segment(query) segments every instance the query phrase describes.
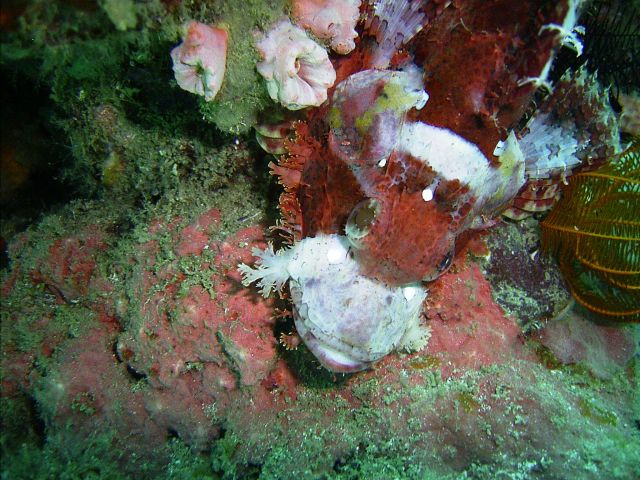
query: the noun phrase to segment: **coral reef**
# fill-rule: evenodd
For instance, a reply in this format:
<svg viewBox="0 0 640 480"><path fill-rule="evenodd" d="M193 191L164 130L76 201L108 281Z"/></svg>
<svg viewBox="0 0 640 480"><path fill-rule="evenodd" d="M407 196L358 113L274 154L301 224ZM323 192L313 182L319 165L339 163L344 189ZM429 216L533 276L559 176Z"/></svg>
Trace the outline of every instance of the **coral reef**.
<svg viewBox="0 0 640 480"><path fill-rule="evenodd" d="M102 8L113 23L117 30L125 31L136 27L137 23L136 8L134 2L131 0L103 0L100 4Z"/></svg>
<svg viewBox="0 0 640 480"><path fill-rule="evenodd" d="M34 478L49 470L64 475L95 470L120 479L132 474L142 478L209 476L248 478L257 474L267 478L316 478L318 474L348 479L374 470L407 478L454 478L459 475L495 476L499 472L556 479L568 474L586 478L627 478L636 474L640 437L634 427L635 368L633 330L609 327L590 334L578 322L571 336L559 336L560 320L549 324L540 338L556 355L522 336L518 323L506 316L492 298L491 286L473 257L459 258L431 289L425 313L432 332L429 345L418 353L387 355L372 370L331 379L302 347L290 351L277 347L276 332L287 328L272 316L273 305L241 287L235 264L250 259L250 249L265 246L261 227L237 224L231 232L225 226L236 213L207 208L186 216L152 217L138 225L133 238L119 240L108 226L109 212L96 205L84 211L74 210L81 230L52 218L11 243L12 271L3 283L2 396L3 414L3 471L15 478ZM26 443L8 442L20 432L12 415L29 415L25 395L34 399L47 436L46 449L29 451ZM70 301L54 294L81 280L90 285ZM52 272L49 263L69 266L62 277ZM86 246L84 259L73 254L80 242ZM291 445L298 445L298 455L289 456Z"/></svg>
<svg viewBox="0 0 640 480"><path fill-rule="evenodd" d="M362 2L354 35L357 2L349 2L341 38L308 31L333 67L336 81L320 106L291 111L272 101L256 65L262 60L256 44L285 16L296 22L295 3L283 0L211 0L85 1L7 0L0 15L2 128L0 227L0 478L280 479L639 478L638 325L611 324L571 302L554 259L540 251L539 212L519 224L493 218L527 178L520 142L534 98L539 106L553 97L536 90L563 77L550 66L557 46L577 47L576 2L439 1ZM190 23L223 27L227 34L225 78L213 100L177 88L170 54ZM553 101L587 119L604 96L574 95L569 86ZM255 251L263 259L256 278L280 291L270 299L243 285L238 263L252 265ZM366 368L355 373L331 372L323 354L338 351ZM607 152L613 139L601 128L589 132L590 147ZM339 39L356 47L346 54L323 49ZM356 319L353 330L339 316L346 312ZM444 239L430 247L429 232ZM549 113L554 126L566 116Z"/></svg>

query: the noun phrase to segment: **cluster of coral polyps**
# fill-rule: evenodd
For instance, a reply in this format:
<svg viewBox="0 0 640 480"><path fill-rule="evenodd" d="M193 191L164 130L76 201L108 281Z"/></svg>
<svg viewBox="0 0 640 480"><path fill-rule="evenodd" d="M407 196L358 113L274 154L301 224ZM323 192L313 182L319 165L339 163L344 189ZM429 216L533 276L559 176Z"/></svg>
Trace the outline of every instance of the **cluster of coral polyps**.
<svg viewBox="0 0 640 480"><path fill-rule="evenodd" d="M299 25L294 25L288 17L283 17L272 25L265 34L255 33L258 38L256 46L262 60L255 66L264 79L269 96L287 109L297 110L312 106L318 106L327 100L327 91L335 82L336 74L326 49L308 35L305 29L312 33L317 39L328 42L332 49L340 54L347 54L355 48L354 39L358 36L355 27L360 17L360 0L296 0L293 6L293 18ZM206 101L213 101L221 87L225 70L228 33L226 29L193 21L184 26L183 42L171 51L175 79L182 89L205 97Z"/></svg>

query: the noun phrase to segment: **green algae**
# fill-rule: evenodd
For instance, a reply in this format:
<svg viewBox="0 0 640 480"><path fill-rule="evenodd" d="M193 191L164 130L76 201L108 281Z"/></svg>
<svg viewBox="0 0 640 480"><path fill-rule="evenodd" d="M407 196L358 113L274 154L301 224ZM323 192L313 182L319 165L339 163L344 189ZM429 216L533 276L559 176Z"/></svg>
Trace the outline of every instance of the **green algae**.
<svg viewBox="0 0 640 480"><path fill-rule="evenodd" d="M325 478L318 472L325 472L326 478L362 478L357 475L364 472L382 478L370 472L405 472L400 478L526 478L534 472L563 472L581 477L599 472L613 472L615 478L622 478L614 472L630 472L639 456L631 445L640 446L638 435L623 437L616 433L616 425L596 423L599 428L614 429L608 433L594 432L583 438L583 444L575 444L571 433L568 439L571 450L566 456L547 449L539 450L532 446L521 451L514 450L514 446L526 444L527 428L535 427L537 412L529 412L522 403L525 398L535 398L543 407L544 411L553 412L556 434L564 430L590 432L592 420L576 416L573 402L542 369L534 368L534 382L530 385L518 383L512 371L513 367L506 366L465 374L459 380L450 379L436 387L406 387L398 391L399 396L411 402L398 412L376 402L377 396L387 389L376 378L354 385L352 390L361 403L358 407L338 397L324 398L322 390L303 389L296 403L282 414L287 419L285 431L271 424L272 429L255 438L256 432L251 432L252 445L246 449L235 447L233 458L236 472L242 472L242 466L261 464L260 478ZM437 409L445 397L461 403L460 413L444 411L440 413L456 425L456 416L463 414L457 427L463 432L470 417L485 428L486 441L503 447L487 462L474 463L462 472L453 471L446 461L431 447L437 443L436 438L422 427L418 412ZM495 395L490 403L485 395L471 394L488 377L497 381ZM346 444L350 453L336 462L329 451ZM572 381L570 373L563 378L571 389L588 390L581 380ZM397 418L409 419L406 429L394 430L391 425L399 426ZM291 445L301 445L294 459L287 453ZM232 419L227 425L227 433L236 431L233 425L241 419ZM606 445L606 454L598 454L598 445ZM615 443L622 449L610 458ZM450 446L451 456L460 454L455 447Z"/></svg>
<svg viewBox="0 0 640 480"><path fill-rule="evenodd" d="M220 476L215 473L216 469L210 463L207 455L198 454L178 439L171 439L168 446L169 454L169 461L165 470L165 475L161 476L167 480L219 480Z"/></svg>
<svg viewBox="0 0 640 480"><path fill-rule="evenodd" d="M94 405L95 399L93 395L89 392L84 392L76 395L72 401L71 406L71 410L75 412L79 412L88 416L92 416L96 413L96 409Z"/></svg>
<svg viewBox="0 0 640 480"><path fill-rule="evenodd" d="M216 189L224 185L242 163L229 149L227 156L211 154L229 139L205 123L202 118L213 123L227 134L246 134L256 122L259 111L272 104L255 69L257 54L249 30L265 30L285 9L285 2L249 2L240 9L230 3L183 2L177 10L169 13L159 0L153 0L135 6L141 22L136 29L117 31L102 10L89 14L61 3L33 0L21 18L20 27L3 46L0 63L15 79L15 84L31 82L49 90L56 135L68 146L71 154L59 167L58 176L86 196L111 192L115 195L142 195L147 202L180 188L180 180L190 175ZM226 80L218 99L214 103L203 102L199 113L198 99L175 86L169 52L179 40L181 25L189 19L224 23L230 30L231 39Z"/></svg>
<svg viewBox="0 0 640 480"><path fill-rule="evenodd" d="M25 443L21 444L9 457L4 457L3 466L3 474L10 478L19 480L36 479L101 479L123 480L129 477L118 465L118 453L112 448L113 432L92 434L81 444L67 442L64 432L52 433L43 447L39 449L36 445Z"/></svg>
<svg viewBox="0 0 640 480"><path fill-rule="evenodd" d="M229 36L225 77L220 91L213 102L199 101L200 111L204 119L213 123L222 131L234 135L246 134L257 122L259 112L267 107L273 107L273 101L268 97L264 81L255 68L256 63L261 60L255 45L255 40L251 32L266 32L272 23L287 13L289 2L282 0L251 0L241 2L241 7L235 2L210 2L194 17L201 21L220 24L229 31ZM193 10L198 2L185 2L185 10Z"/></svg>
<svg viewBox="0 0 640 480"><path fill-rule="evenodd" d="M441 363L440 359L433 355L425 355L416 358L409 363L409 367L416 370L431 369L437 368Z"/></svg>
<svg viewBox="0 0 640 480"><path fill-rule="evenodd" d="M224 422L225 436L211 444L210 454L196 453L177 440L170 442L168 457L160 455L166 478L228 478L301 479L324 478L353 479L366 474L372 478L398 475L402 478L525 478L533 472L564 472L584 479L605 472L618 479L632 471L640 442L637 434L623 434L622 422L628 422L629 414L615 405L608 407L592 398L602 395L628 398L637 387L624 371L609 381L598 380L584 372L566 367L550 371L542 365L525 363L509 366L496 366L443 380L438 369L442 362L438 357L423 355L408 357L396 380L390 383L374 376L334 375L320 367L304 347L282 354L302 383L296 400L275 417L257 410L249 426L241 404L223 417L217 412L211 417L213 422ZM162 231L149 233L142 219L161 218L173 219L180 213L175 229L182 229L213 205L222 208L222 221L212 235L223 236L243 226L237 219L265 207L265 199L241 183L209 196L201 196L201 203L195 207L189 199L159 204L145 212L138 212L135 226L98 259L100 268L115 274L116 291L127 291L135 286L135 266L126 261L141 242L156 241L162 245L154 262L174 262L171 236ZM458 435L464 435L469 425L489 443L502 449L488 459L470 464L461 471L453 469L447 460L461 455L462 449L454 443L440 449L437 433L424 429L424 414L433 410ZM528 442L529 430L539 424L536 412L525 407L532 398L544 412L552 412L553 436L566 430L569 435L581 435L581 442L568 445L566 455L559 455L551 446L538 451ZM63 465L67 458L56 448L47 449L30 444L28 452L61 476L94 468L106 475L109 463L91 466L81 452L77 464ZM63 212L43 221L22 257L35 266L37 259L29 260L29 254L42 255L55 239L71 232L59 219L69 215ZM48 303L56 320L66 326L59 331L74 341L74 326L84 313L81 305L57 305ZM107 213L107 206L94 203L91 208L77 206L73 215L82 223ZM92 415L91 396L81 394L71 406L79 415ZM188 258L183 266L187 273L198 266L198 259ZM51 376L51 359L43 364L43 371ZM34 289L29 295L43 295L42 290ZM252 197L252 207L240 203ZM296 454L291 456L291 445L297 445ZM119 215L109 214L114 222ZM18 457L10 456L12 465ZM494 386L487 391L486 382ZM351 394L358 404L348 399ZM31 349L35 343L23 345Z"/></svg>
<svg viewBox="0 0 640 480"><path fill-rule="evenodd" d="M456 408L461 408L467 413L477 412L480 408L481 404L477 401L473 393L469 392L460 392L455 395L455 402Z"/></svg>
<svg viewBox="0 0 640 480"><path fill-rule="evenodd" d="M135 28L137 24L136 6L132 0L102 0L99 3L115 26L117 30L124 31Z"/></svg>
<svg viewBox="0 0 640 480"><path fill-rule="evenodd" d="M578 404L581 414L585 417L602 426L614 426L618 425L618 418L615 413L604 408L584 398L581 398Z"/></svg>

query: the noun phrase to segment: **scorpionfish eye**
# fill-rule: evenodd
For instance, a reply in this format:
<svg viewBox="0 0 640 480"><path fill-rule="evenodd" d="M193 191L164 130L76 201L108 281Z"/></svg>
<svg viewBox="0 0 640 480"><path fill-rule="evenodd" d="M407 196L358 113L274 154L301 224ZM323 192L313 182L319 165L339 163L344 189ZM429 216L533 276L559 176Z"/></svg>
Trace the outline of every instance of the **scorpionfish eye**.
<svg viewBox="0 0 640 480"><path fill-rule="evenodd" d="M370 198L362 201L354 207L347 220L345 228L345 232L349 241L356 249L362 246L361 241L369 232L373 223L380 212L381 208L380 202L376 199Z"/></svg>
<svg viewBox="0 0 640 480"><path fill-rule="evenodd" d="M454 249L451 249L442 259L436 266L434 271L430 274L426 275L422 280L425 282L430 282L435 280L447 271L451 266L453 261L454 255Z"/></svg>

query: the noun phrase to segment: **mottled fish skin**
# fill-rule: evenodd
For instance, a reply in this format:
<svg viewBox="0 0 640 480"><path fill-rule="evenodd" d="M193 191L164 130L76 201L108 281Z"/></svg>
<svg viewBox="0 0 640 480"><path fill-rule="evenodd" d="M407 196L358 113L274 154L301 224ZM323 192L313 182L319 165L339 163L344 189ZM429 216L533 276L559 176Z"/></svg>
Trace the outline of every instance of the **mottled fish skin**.
<svg viewBox="0 0 640 480"><path fill-rule="evenodd" d="M408 329L416 329L422 304L427 292L418 286L414 286L415 296L408 296L402 287L390 287L361 274L359 265L351 256L346 238L335 235L323 236L304 240L296 245L289 267L291 277L290 290L297 332L308 347L325 367L333 371L347 372L363 370L403 344ZM327 260L323 262L313 261L319 258Z"/></svg>
<svg viewBox="0 0 640 480"><path fill-rule="evenodd" d="M346 224L346 233L354 247L354 254L368 275L393 284L399 284L434 279L444 271L441 267L454 254L456 238L468 228L481 226L518 191L524 181L522 157L514 158L494 166L476 146L450 131L407 119L409 112L424 107L429 97L422 87L422 72L414 66L401 71L381 70L365 70L352 75L340 83L333 92L328 113L329 132L328 143L330 153L349 168L366 198L353 207Z"/></svg>
<svg viewBox="0 0 640 480"><path fill-rule="evenodd" d="M380 179L375 176L367 180L368 175L388 159L395 148L400 137L407 113L413 108L422 108L428 100L428 96L421 86L421 73L416 68L407 71L367 70L351 75L337 86L333 93L328 115L329 129L329 148L334 155L348 165L362 185L365 192L369 192Z"/></svg>
<svg viewBox="0 0 640 480"><path fill-rule="evenodd" d="M427 291L420 285L400 287L390 286L362 274L360 264L354 260L348 241L344 236L333 234L305 238L291 247L274 252L270 245L265 251L253 251L258 258L255 267L240 265L244 285L257 282L266 297L272 290L281 290L288 280L294 320L298 334L310 350L327 369L338 372L352 372L366 369L396 348L417 349L425 344L429 331L420 324L421 307Z"/></svg>

